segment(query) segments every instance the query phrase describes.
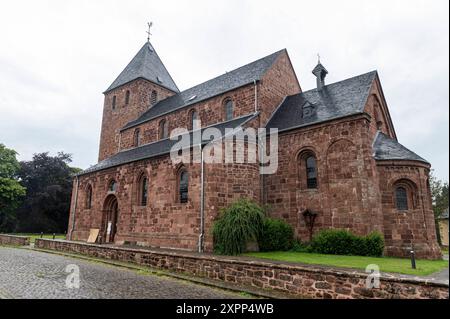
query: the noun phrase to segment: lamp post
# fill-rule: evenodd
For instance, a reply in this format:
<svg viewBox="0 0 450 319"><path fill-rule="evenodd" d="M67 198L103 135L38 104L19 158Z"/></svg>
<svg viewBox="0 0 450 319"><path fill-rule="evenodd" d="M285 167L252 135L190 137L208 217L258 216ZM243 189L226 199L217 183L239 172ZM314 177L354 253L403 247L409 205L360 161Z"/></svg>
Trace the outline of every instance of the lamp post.
<svg viewBox="0 0 450 319"><path fill-rule="evenodd" d="M306 209L302 214L309 232L309 240L311 243L312 239L313 231L315 220L317 216L317 213L310 211L312 210Z"/></svg>

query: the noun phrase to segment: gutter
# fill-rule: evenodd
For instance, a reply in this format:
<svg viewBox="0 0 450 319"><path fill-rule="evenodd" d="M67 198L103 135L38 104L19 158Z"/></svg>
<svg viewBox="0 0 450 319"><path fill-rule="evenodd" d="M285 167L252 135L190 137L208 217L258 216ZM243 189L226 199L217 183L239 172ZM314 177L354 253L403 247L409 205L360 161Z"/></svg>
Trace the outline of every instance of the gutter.
<svg viewBox="0 0 450 319"><path fill-rule="evenodd" d="M72 215L72 225L69 236L69 240L73 240L72 239L73 232L75 228L75 217L77 206L78 193L79 183L79 178L80 177L76 176L76 185L75 194L74 207Z"/></svg>

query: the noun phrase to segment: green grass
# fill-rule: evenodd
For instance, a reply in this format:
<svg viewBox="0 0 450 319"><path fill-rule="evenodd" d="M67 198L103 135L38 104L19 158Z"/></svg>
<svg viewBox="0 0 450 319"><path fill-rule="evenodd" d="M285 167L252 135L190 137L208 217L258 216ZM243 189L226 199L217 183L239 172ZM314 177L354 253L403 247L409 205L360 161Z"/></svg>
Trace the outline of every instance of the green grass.
<svg viewBox="0 0 450 319"><path fill-rule="evenodd" d="M23 236L30 237L30 243L34 243L36 238L40 238L41 236L41 234L23 233L15 233L10 235ZM55 239L65 239L65 235L63 234L56 234L55 237ZM43 234L43 237L41 237L47 239L51 239L53 238L53 234Z"/></svg>
<svg viewBox="0 0 450 319"><path fill-rule="evenodd" d="M449 249L447 248L441 248L442 254L448 255L449 253Z"/></svg>
<svg viewBox="0 0 450 319"><path fill-rule="evenodd" d="M333 266L338 267L363 269L364 271L369 264L375 264L379 266L381 272L386 272L416 275L428 275L448 267L448 261L442 260L416 260L416 265L417 269L412 269L410 259L404 258L380 257L347 256L297 252L257 252L255 253L247 253L243 255L246 256L282 261L294 262L306 264L311 264Z"/></svg>

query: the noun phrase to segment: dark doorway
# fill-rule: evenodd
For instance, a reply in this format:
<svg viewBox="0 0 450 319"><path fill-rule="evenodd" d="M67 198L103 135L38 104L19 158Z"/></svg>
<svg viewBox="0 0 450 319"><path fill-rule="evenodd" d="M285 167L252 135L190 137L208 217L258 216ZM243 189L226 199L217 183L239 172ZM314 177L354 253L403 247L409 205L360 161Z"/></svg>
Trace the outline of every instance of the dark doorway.
<svg viewBox="0 0 450 319"><path fill-rule="evenodd" d="M104 238L104 243L114 243L114 239L117 231L118 209L118 202L116 196L110 194L106 199L104 204L103 221L102 237Z"/></svg>

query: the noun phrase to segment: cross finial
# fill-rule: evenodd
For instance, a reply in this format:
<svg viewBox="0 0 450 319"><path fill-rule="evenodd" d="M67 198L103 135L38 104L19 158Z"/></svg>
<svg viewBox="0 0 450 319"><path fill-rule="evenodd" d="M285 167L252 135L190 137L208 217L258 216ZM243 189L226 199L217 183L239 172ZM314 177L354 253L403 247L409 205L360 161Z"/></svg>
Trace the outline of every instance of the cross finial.
<svg viewBox="0 0 450 319"><path fill-rule="evenodd" d="M152 35L150 31L151 31L151 28L153 24L153 22L146 23L148 24L148 31L146 31L147 35L148 35L147 38L148 43L150 40L150 36Z"/></svg>

